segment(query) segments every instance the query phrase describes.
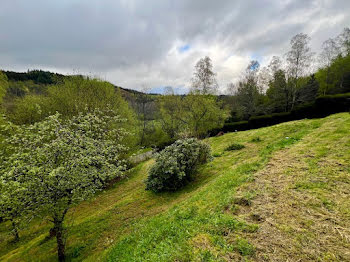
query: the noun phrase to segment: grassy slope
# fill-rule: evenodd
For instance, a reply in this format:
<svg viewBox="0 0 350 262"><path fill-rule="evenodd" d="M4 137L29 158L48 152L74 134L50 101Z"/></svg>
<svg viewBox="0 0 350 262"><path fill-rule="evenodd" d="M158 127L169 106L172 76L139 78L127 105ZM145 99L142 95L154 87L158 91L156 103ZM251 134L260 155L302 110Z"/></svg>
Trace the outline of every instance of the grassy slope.
<svg viewBox="0 0 350 262"><path fill-rule="evenodd" d="M70 213L67 225L70 229L67 252L71 260L78 261L222 261L243 259L260 261L278 258L283 261L290 251L295 257L295 261L302 259L342 261L348 256L349 241L350 209L348 198L350 193L350 158L350 115L345 113L321 119L296 121L260 129L234 133L209 139L215 156L214 161L201 168L195 181L179 192L163 194L153 194L144 190L143 180L152 161L145 162L132 170L128 179L118 183L112 188L100 194L96 198L77 207ZM9 242L11 237L6 233L8 224L0 224L0 261L55 261L55 239L45 239L50 226L47 222L39 223L34 220L29 228L21 232L22 240L18 243ZM242 143L246 148L236 151L227 152L223 149L233 142ZM261 137L261 142L251 142L254 137ZM325 223L329 217L332 223ZM286 245L281 245L281 241L285 241ZM276 257L276 251L280 256Z"/></svg>

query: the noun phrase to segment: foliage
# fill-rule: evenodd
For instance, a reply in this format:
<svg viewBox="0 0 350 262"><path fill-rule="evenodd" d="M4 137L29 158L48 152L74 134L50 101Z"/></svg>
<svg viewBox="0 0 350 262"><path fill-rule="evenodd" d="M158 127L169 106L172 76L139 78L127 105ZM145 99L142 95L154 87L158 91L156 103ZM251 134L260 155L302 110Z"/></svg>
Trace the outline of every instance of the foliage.
<svg viewBox="0 0 350 262"><path fill-rule="evenodd" d="M227 148L226 146L225 151L230 151L239 150L245 148L245 146L241 144L237 143L234 143L230 144Z"/></svg>
<svg viewBox="0 0 350 262"><path fill-rule="evenodd" d="M70 207L86 199L105 186L107 181L113 178L122 176L125 169L125 164L122 155L127 149L121 142L126 133L120 126L123 121L114 110L101 111L96 109L89 113L81 113L66 120L58 113L32 125L18 127L15 134L7 138L7 142L12 152L2 164L1 169L1 188L6 190L1 195L1 207L2 216L6 218L21 215L23 204L38 214L47 214L54 225L54 231L56 235L58 248L58 256L60 260L64 259L65 251L65 246L63 222L66 214ZM15 196L15 192L20 193Z"/></svg>
<svg viewBox="0 0 350 262"><path fill-rule="evenodd" d="M5 96L8 86L8 81L6 75L4 74L0 71L0 106L2 103L4 95Z"/></svg>
<svg viewBox="0 0 350 262"><path fill-rule="evenodd" d="M27 86L27 82L21 82L9 81L9 86L7 92L10 96L19 97L23 97L27 94L29 93L29 89Z"/></svg>
<svg viewBox="0 0 350 262"><path fill-rule="evenodd" d="M163 129L168 135L171 139L173 139L177 138L183 125L183 121L181 121L182 111L182 105L183 101L181 97L173 94L170 94L162 96L159 102L160 114L160 121Z"/></svg>
<svg viewBox="0 0 350 262"><path fill-rule="evenodd" d="M310 103L305 103L297 106L290 112L275 113L267 115L256 116L250 117L248 121L233 122L225 123L222 129L214 129L210 131L211 135L216 135L219 131L230 132L239 131L268 126L288 121L301 119L306 118L316 118L328 116L328 115L341 112L348 112L350 107L350 93L344 93L346 94L329 95L317 97L315 101Z"/></svg>
<svg viewBox="0 0 350 262"><path fill-rule="evenodd" d="M110 109L114 110L121 118L129 120L119 124L124 128L135 134L127 135L124 139L128 145L133 146L137 141L136 133L137 133L136 117L133 111L129 106L127 102L122 98L120 93L109 83L95 79L90 79L76 76L67 78L61 83L54 86L48 86L46 95L41 95L31 94L15 100L14 108L13 112L9 112L9 117L15 124L31 124L44 119L44 118L57 112L65 118L76 116L82 112L92 112L97 108L101 110Z"/></svg>
<svg viewBox="0 0 350 262"><path fill-rule="evenodd" d="M155 107L156 103L154 97L148 94L149 89L144 88L143 92L133 95L133 99L132 104L135 111L137 115L139 128L138 128L140 135L140 139L139 144L143 146L148 146L153 143L149 141L151 136L154 132L154 127L152 124L155 118L154 114L156 110Z"/></svg>
<svg viewBox="0 0 350 262"><path fill-rule="evenodd" d="M260 234L261 230L254 233L246 233L256 227L247 213L247 223L242 219L236 220L234 216L235 205L232 200L245 194L245 190L247 185L256 178L256 172L262 171L270 160L280 165L271 156L281 156L285 159L290 159L285 150L279 151L286 136L299 138L295 147L289 144L295 155L313 164L311 172L280 168L287 174L308 175L300 181L315 185L315 173L324 172L325 176L336 167L338 176L329 176L333 183L328 183L330 191L317 188L308 197L332 197L337 214L341 215L341 221L347 221L346 216L349 210L346 193L339 202L339 195L335 194L333 185L342 186L347 174L344 165L348 163L348 155L336 152L346 152L350 117L347 112L322 119L305 120L281 124L276 126L243 132L232 133L208 139L214 154L219 153L233 140L246 145L254 135L261 137L262 142L239 152L239 154L225 154L201 168L192 184L179 192L159 194L144 191L143 183L153 159L140 164L128 173L128 179L123 179L102 194L98 194L91 200L83 203L67 214L67 218L74 217L75 223L69 225L69 235L67 253L67 260L78 261L89 261L99 259L103 261L137 261L141 259L147 261L200 261L199 249L212 250L217 261L225 260L228 256L243 260L255 259L255 256L242 258L236 245L237 237L245 238L252 245L256 247L256 234ZM21 233L22 240L17 244L7 241L11 238L6 233L10 223L0 223L0 258L5 261L55 261L54 252L56 243L52 240L44 241L49 224L34 220ZM337 232L328 231L327 236L336 238L332 252L347 245ZM297 243L289 248L296 248L301 252L294 253L293 260L301 259L300 254L305 254L304 261L309 258L310 252L305 252L304 248ZM322 204L318 199L316 206L314 201L308 206L308 210L319 210ZM310 228L300 236L307 237L314 237L313 228ZM294 225L300 225L303 221L303 216L294 216L299 219ZM308 150L315 150L311 153L318 158L310 158ZM317 254L317 246L309 246ZM296 190L290 184L291 193ZM254 208L254 214L261 214ZM320 161L327 166L319 165ZM257 255L262 251L257 249Z"/></svg>
<svg viewBox="0 0 350 262"><path fill-rule="evenodd" d="M256 142L261 142L262 141L260 137L253 137L251 140L251 142L258 143Z"/></svg>
<svg viewBox="0 0 350 262"><path fill-rule="evenodd" d="M164 130L159 120L151 120L153 121L148 121L147 126L145 130L144 139L143 146L157 148L157 149L164 148L164 144L170 145L175 140L169 137L169 136ZM142 129L140 132L143 133ZM142 138L142 133L141 136Z"/></svg>
<svg viewBox="0 0 350 262"><path fill-rule="evenodd" d="M49 108L51 107L50 100L45 96L32 94L28 94L22 98L16 98L14 101L14 107L13 112L9 112L10 119L17 124L33 124L42 120L46 117L51 113Z"/></svg>
<svg viewBox="0 0 350 262"><path fill-rule="evenodd" d="M167 147L156 156L156 162L149 172L146 182L146 189L156 192L165 191L174 191L182 187L190 181L193 173L199 165L211 160L210 147L206 144L195 139L188 139L178 140L173 144Z"/></svg>
<svg viewBox="0 0 350 262"><path fill-rule="evenodd" d="M59 74L41 70L29 70L31 71L21 73L17 72L7 71L5 73L10 81L32 81L36 83L37 84L46 84L44 85L51 84L57 84L60 80L64 78L64 76Z"/></svg>
<svg viewBox="0 0 350 262"><path fill-rule="evenodd" d="M288 84L285 71L281 69L277 70L279 71L274 72L273 76L269 84L269 88L267 90L266 94L272 107L272 111L282 112L286 112L290 110L291 104L291 93L290 84Z"/></svg>
<svg viewBox="0 0 350 262"><path fill-rule="evenodd" d="M198 138L203 137L207 134L209 130L220 127L222 126L226 117L226 111L216 97L211 95L203 95L191 93L182 98L178 96L166 96L161 103L161 117L164 130L168 133L170 137L180 137L186 132L186 136L193 136Z"/></svg>
<svg viewBox="0 0 350 262"><path fill-rule="evenodd" d="M333 59L331 64L327 67L321 68L315 74L316 78L319 83L320 87L320 92L322 95L338 93L344 93L350 91L350 55L344 56L344 57L340 55Z"/></svg>

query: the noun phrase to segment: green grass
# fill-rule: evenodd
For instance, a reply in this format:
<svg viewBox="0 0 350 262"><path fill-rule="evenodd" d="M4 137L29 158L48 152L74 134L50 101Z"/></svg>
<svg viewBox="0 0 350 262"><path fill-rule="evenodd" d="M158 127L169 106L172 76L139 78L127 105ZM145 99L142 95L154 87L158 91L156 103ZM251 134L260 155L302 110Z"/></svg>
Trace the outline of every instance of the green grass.
<svg viewBox="0 0 350 262"><path fill-rule="evenodd" d="M260 129L231 133L218 137L207 139L213 150L214 160L199 169L193 182L178 192L155 194L145 190L144 181L149 167L153 164L153 160L142 163L131 170L127 178L117 183L111 188L97 195L94 199L83 203L69 213L66 225L69 230L67 245L67 254L70 261L219 261L253 259L255 255L255 248L247 236L259 233L259 227L256 223L241 219L234 212L239 206L238 197L251 201L255 196L255 192L248 191L238 195L238 189L253 182L256 173L263 169L275 153L302 143L304 138L316 130L322 130L325 122L332 121L339 126L339 133L344 135L342 125L345 118L349 123L350 115L343 113L320 119L294 121ZM17 243L11 243L11 236L6 233L9 227L7 223L0 224L0 261L55 261L55 239L46 240L50 226L48 222L37 221L32 222L20 232L21 240ZM325 189L322 181L312 185L304 178L294 185L295 190L307 190L315 191ZM244 150L225 151L226 146L235 143L246 145ZM334 202L329 201L320 194L321 203L328 208L334 208ZM318 164L311 161L309 164L311 173L313 166ZM323 148L319 154L328 154ZM326 133L323 139L329 139Z"/></svg>

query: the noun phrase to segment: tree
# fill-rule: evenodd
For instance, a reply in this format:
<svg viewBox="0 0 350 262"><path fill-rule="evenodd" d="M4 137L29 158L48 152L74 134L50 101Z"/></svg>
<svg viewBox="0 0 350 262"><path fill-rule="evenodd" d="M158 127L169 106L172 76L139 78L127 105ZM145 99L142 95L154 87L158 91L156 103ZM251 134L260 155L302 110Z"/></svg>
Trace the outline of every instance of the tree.
<svg viewBox="0 0 350 262"><path fill-rule="evenodd" d="M290 42L292 48L286 54L288 66L289 81L292 83L292 94L291 109L295 107L297 91L299 87L299 78L305 76L310 65L313 55L309 46L310 38L307 34L299 33L292 38Z"/></svg>
<svg viewBox="0 0 350 262"><path fill-rule="evenodd" d="M182 111L182 100L180 96L176 95L170 93L170 94L162 96L160 99L159 103L160 113L160 120L162 127L162 128L168 135L171 140L172 140L178 137L180 131L184 124L181 117Z"/></svg>
<svg viewBox="0 0 350 262"><path fill-rule="evenodd" d="M64 117L68 118L77 115L82 112L92 112L97 108L103 110L108 109L112 109L123 118L129 120L120 124L132 133L124 138L131 147L136 143L137 137L135 136L137 124L135 112L130 108L128 103L124 100L119 91L110 83L96 79L91 79L80 76L68 77L61 83L47 88L46 95L41 95L31 94L15 100L13 112L8 112L10 120L17 124L32 124L58 112Z"/></svg>
<svg viewBox="0 0 350 262"><path fill-rule="evenodd" d="M13 234L15 243L19 240L19 230L23 225L25 221L29 216L32 207L31 196L31 192L29 192L25 182L22 177L12 176L14 175L10 172L2 174L0 182L0 218L4 221L10 221L12 228L11 234Z"/></svg>
<svg viewBox="0 0 350 262"><path fill-rule="evenodd" d="M319 87L319 84L313 73L309 78L306 84L301 87L298 91L298 102L300 103L304 103L311 102L315 100L317 96Z"/></svg>
<svg viewBox="0 0 350 262"><path fill-rule="evenodd" d="M253 59L248 65L243 79L239 82L236 94L239 106L241 111L240 113L245 120L252 116L256 114L259 110L259 106L261 94L261 90L258 85L258 73L260 66L258 62Z"/></svg>
<svg viewBox="0 0 350 262"><path fill-rule="evenodd" d="M151 134L149 123L152 119L152 115L151 110L152 112L153 99L149 93L148 95L148 93L150 89L145 86L142 88L142 92L137 94L135 99L136 105L136 110L140 124L140 143L141 145L145 145L146 141L146 137L150 132Z"/></svg>
<svg viewBox="0 0 350 262"><path fill-rule="evenodd" d="M350 55L350 28L346 27L343 31L337 38L337 40L340 46L342 53L343 56L346 56Z"/></svg>
<svg viewBox="0 0 350 262"><path fill-rule="evenodd" d="M65 232L64 223L67 212L74 205L90 197L97 191L102 189L110 179L122 176L126 167L122 156L126 148L121 142L126 133L120 126L123 121L114 110L101 111L96 108L93 112L81 113L66 120L57 113L40 122L27 126L21 126L16 133L7 139L13 153L7 159L1 167L1 174L2 188L9 188L14 182L30 193L25 203L29 202L32 210L39 214L47 214L52 223L56 238L59 262L65 260ZM10 205L14 202L6 202Z"/></svg>
<svg viewBox="0 0 350 262"><path fill-rule="evenodd" d="M321 86L322 94L325 95L328 91L330 88L332 82L331 75L332 74L331 67L332 64L336 58L340 53L340 49L338 45L336 40L335 40L331 38L327 40L322 44L322 51L320 54L319 59L321 63L321 65L325 70L325 80L324 83L326 84Z"/></svg>
<svg viewBox="0 0 350 262"><path fill-rule="evenodd" d="M161 98L160 106L161 118L161 122L164 130L169 136L172 139L184 136L203 137L207 134L209 130L220 127L222 126L227 114L226 110L224 109L216 96L210 95L203 95L196 93L191 93L183 97L175 95L165 96Z"/></svg>
<svg viewBox="0 0 350 262"><path fill-rule="evenodd" d="M2 105L3 97L5 96L8 86L8 81L6 75L4 74L0 71L0 105Z"/></svg>
<svg viewBox="0 0 350 262"><path fill-rule="evenodd" d="M213 72L213 68L211 60L207 55L205 58L201 58L197 63L195 66L195 71L193 75L192 82L192 91L197 93L206 95L207 94L215 94L217 91L218 87L217 82L215 76L217 75Z"/></svg>
<svg viewBox="0 0 350 262"><path fill-rule="evenodd" d="M285 73L282 69L278 69L278 70L274 72L273 78L270 82L269 84L269 88L266 93L271 102L272 106L274 112L279 112L283 111L286 112L290 110L292 94L290 86L287 82Z"/></svg>
<svg viewBox="0 0 350 262"><path fill-rule="evenodd" d="M184 125L184 132L188 131L190 136L193 136L199 138L203 137L212 129L217 128L222 126L227 115L226 110L222 108L220 103L217 97L212 95L201 95L190 93L183 100L181 106L182 111L179 118Z"/></svg>

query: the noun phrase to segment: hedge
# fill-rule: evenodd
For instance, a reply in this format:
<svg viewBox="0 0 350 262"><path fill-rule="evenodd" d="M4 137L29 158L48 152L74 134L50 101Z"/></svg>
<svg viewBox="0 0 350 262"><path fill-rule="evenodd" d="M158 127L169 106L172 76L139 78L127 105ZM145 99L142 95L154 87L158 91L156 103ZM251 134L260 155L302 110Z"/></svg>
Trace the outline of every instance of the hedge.
<svg viewBox="0 0 350 262"><path fill-rule="evenodd" d="M288 121L297 120L307 118L316 118L325 117L332 114L342 112L349 112L350 108L350 93L344 93L346 94L328 95L317 97L315 101L316 102L300 105L290 112L276 113L268 115L265 115L250 117L248 121L244 121L227 123L222 128L213 130L210 133L212 136L217 134L221 131L226 132L242 131L245 130L258 128L272 125Z"/></svg>

